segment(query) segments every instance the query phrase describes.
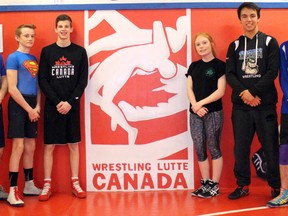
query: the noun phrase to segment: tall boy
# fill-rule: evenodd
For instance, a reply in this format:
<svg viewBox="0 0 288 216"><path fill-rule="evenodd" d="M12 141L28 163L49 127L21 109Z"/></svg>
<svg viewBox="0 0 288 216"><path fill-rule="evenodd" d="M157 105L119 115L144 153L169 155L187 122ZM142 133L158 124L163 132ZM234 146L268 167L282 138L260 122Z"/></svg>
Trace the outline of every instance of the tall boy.
<svg viewBox="0 0 288 216"><path fill-rule="evenodd" d="M278 144L278 128L276 108L277 98L277 93L274 81L278 75L279 61L279 47L275 38L259 31L258 24L260 17L260 9L256 4L249 2L244 2L238 8L238 17L243 28L244 34L230 44L227 54L226 61L226 73L227 81L232 88L232 101L233 105L232 116L232 121L234 136L234 153L235 159L234 170L234 174L237 180L237 188L227 197L230 199L236 199L249 194L249 187L251 179L250 162L250 155L251 145L255 132L257 133L259 140L264 152L267 162L267 179L268 183L271 188L272 197L278 196L280 189L280 181L278 161L279 157Z"/></svg>
<svg viewBox="0 0 288 216"><path fill-rule="evenodd" d="M71 180L73 194L78 198L85 198L86 194L80 186L78 177L79 167L79 148L78 144L81 140L80 127L80 98L87 84L88 76L88 61L86 51L84 48L71 42L70 35L73 31L72 20L68 15L63 14L56 17L56 26L55 31L57 34L57 42L43 48L41 53L39 71L39 84L46 98L44 112L44 178L44 187L39 198L40 201L45 201L49 199L51 195L51 175L53 163L53 154L55 145L68 145L70 152Z"/></svg>

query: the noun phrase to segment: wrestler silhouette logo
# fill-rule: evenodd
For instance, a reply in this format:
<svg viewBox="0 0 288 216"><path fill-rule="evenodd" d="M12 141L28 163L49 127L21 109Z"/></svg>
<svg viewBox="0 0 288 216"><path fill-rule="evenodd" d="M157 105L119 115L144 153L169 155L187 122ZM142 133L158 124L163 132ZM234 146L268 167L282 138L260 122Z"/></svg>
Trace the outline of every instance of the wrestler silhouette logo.
<svg viewBox="0 0 288 216"><path fill-rule="evenodd" d="M193 177L191 173L193 157L191 146L192 141L188 128L187 112L186 77L187 68L191 61L191 23L190 10L164 11L148 11L144 10L138 11L136 17L134 11L105 11L99 10L95 12L85 11L85 44L90 63L88 84L85 91L85 102L86 162L93 165L87 167L87 190L98 190L100 184L103 190L115 190L127 189L125 177L130 174L137 178L138 185L129 186L128 190L134 189L141 190L148 189L142 187L142 178L149 172L152 180L149 189L157 189L162 187L152 183L160 180L157 176L159 163L172 164L176 160L189 165L189 169L181 170L162 170L161 174L165 173L171 183L166 189L178 188L174 182L180 174L183 184L180 188L193 187ZM148 164L152 167L149 171L135 169L136 164ZM108 182L112 182L116 179L110 181L111 175L119 177L119 184L111 188ZM115 170L112 166L122 163L132 168ZM105 168L107 164L111 164L111 168ZM125 176L122 172L127 172Z"/></svg>
<svg viewBox="0 0 288 216"><path fill-rule="evenodd" d="M143 135L139 128L140 122L142 123L176 114L179 115L179 112L185 112L186 108L185 98L186 98L185 88L181 89L185 85L184 74L187 69L186 64L182 65L172 59L174 54L185 48L187 33L187 24L188 20L186 16L181 16L176 19L176 28L169 27L164 27L162 22L157 20L153 21L150 29L146 29L140 28L120 13L116 11L97 11L87 20L87 26L92 34L95 29L103 27L112 31L108 34L88 43L87 52L90 59L90 77L86 91L86 97L92 112L99 107L104 112L106 117L110 119L110 127L111 131L116 131L119 127L127 133L127 144L133 145L139 143L144 144L149 142L148 137ZM97 124L97 120L91 120L91 125ZM150 138L157 134L155 129L153 134L149 134ZM186 125L181 132L187 130ZM105 136L107 140L113 138ZM178 84L183 81L183 86ZM172 130L167 126L167 131ZM95 139L100 139L98 135Z"/></svg>

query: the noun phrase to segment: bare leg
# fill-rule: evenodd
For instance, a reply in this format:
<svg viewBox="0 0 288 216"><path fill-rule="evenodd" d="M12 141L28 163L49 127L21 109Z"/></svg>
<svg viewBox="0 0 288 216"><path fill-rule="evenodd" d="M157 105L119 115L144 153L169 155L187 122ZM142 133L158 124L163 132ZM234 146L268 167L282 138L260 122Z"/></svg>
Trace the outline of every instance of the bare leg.
<svg viewBox="0 0 288 216"><path fill-rule="evenodd" d="M24 140L24 144L23 161L23 167L26 169L33 168L34 155L35 147L35 139L33 138L29 139L25 138Z"/></svg>
<svg viewBox="0 0 288 216"><path fill-rule="evenodd" d="M47 179L51 179L51 176L53 164L53 154L55 147L55 145L52 145L48 144L50 145L45 145L44 148L44 178Z"/></svg>
<svg viewBox="0 0 288 216"><path fill-rule="evenodd" d="M12 150L10 158L9 167L9 171L12 172L18 172L19 168L19 164L22 154L24 150L24 139L22 138L14 138L12 142Z"/></svg>
<svg viewBox="0 0 288 216"><path fill-rule="evenodd" d="M198 161L199 166L202 178L205 180L206 180L210 179L209 168L209 162L207 158L205 161Z"/></svg>
<svg viewBox="0 0 288 216"><path fill-rule="evenodd" d="M213 171L212 180L216 182L219 182L220 180L221 175L223 166L223 157L221 157L215 160L212 160L212 167Z"/></svg>
<svg viewBox="0 0 288 216"><path fill-rule="evenodd" d="M79 145L77 144L68 144L68 145L70 152L70 161L71 171L72 177L78 177L79 169Z"/></svg>
<svg viewBox="0 0 288 216"><path fill-rule="evenodd" d="M288 190L288 165L280 165L280 169L281 181L281 187L286 190Z"/></svg>

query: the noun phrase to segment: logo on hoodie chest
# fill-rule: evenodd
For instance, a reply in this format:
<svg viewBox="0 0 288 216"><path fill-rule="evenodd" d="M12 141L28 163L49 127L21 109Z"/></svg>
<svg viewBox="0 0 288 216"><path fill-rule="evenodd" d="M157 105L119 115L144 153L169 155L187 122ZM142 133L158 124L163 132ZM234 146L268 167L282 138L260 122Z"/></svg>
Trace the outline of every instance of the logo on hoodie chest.
<svg viewBox="0 0 288 216"><path fill-rule="evenodd" d="M242 70L245 74L241 76L244 78L260 78L262 74L258 74L259 70L258 61L258 59L262 59L263 55L262 54L262 48L257 49L257 53L256 54L256 49L247 50L246 53L243 51L239 52L239 60L242 60Z"/></svg>

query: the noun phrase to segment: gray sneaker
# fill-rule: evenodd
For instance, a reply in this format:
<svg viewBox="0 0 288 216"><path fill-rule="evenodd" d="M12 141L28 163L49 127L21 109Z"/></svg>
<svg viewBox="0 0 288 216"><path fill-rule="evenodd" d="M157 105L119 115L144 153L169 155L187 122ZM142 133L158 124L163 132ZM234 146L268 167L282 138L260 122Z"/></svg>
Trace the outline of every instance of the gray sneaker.
<svg viewBox="0 0 288 216"><path fill-rule="evenodd" d="M8 192L7 194L4 189L0 184L0 200L7 200L8 196Z"/></svg>
<svg viewBox="0 0 288 216"><path fill-rule="evenodd" d="M25 185L24 187L23 194L26 196L36 196L40 195L42 190L35 186L34 181L32 180L28 181L25 181Z"/></svg>

